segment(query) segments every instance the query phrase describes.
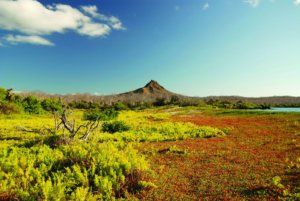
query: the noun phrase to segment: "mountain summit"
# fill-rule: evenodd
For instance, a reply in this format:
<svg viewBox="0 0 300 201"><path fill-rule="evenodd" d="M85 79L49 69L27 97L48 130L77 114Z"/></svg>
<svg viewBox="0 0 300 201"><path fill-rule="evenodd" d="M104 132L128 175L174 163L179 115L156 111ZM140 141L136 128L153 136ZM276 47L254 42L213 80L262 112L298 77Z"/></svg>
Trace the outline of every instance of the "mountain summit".
<svg viewBox="0 0 300 201"><path fill-rule="evenodd" d="M156 81L155 80L151 80L151 81L144 86L144 87L134 90L133 93L138 94L146 94L144 95L149 94L149 95L152 94L161 94L172 93L170 92L169 92Z"/></svg>
<svg viewBox="0 0 300 201"><path fill-rule="evenodd" d="M144 102L153 102L157 100L158 99L163 99L170 100L173 96L184 97L180 95L167 90L156 81L154 80L149 81L144 87L139 88L135 90L124 93L118 94L117 97L118 100L127 101L131 100L133 102L139 102L137 101Z"/></svg>
<svg viewBox="0 0 300 201"><path fill-rule="evenodd" d="M161 86L157 81L153 80L152 80L144 86L146 87L144 88L154 89L165 90L164 87Z"/></svg>

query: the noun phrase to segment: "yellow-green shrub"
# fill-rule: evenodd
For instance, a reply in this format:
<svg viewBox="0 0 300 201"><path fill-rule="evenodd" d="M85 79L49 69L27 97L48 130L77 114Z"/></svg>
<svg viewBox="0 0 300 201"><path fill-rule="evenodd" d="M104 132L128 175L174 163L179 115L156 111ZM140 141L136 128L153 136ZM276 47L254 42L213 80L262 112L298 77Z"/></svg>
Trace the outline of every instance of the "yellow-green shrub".
<svg viewBox="0 0 300 201"><path fill-rule="evenodd" d="M73 199L78 200L82 194L89 199L99 198L110 199L116 196L119 191L126 189L125 179L134 169L141 172L149 170L148 165L144 158L130 145L125 146L120 143L90 144L77 141L73 144L67 145L62 145L55 149L51 149L48 145L34 146L30 148L20 147L13 147L1 150L0 155L0 193L8 193L16 195L20 200L66 200Z"/></svg>

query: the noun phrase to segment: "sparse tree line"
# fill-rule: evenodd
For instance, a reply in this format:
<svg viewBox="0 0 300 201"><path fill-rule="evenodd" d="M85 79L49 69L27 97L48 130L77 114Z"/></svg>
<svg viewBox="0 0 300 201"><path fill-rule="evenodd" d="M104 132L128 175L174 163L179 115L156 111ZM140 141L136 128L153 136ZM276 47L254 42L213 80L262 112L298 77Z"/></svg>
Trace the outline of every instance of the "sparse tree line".
<svg viewBox="0 0 300 201"><path fill-rule="evenodd" d="M0 113L5 114L21 113L23 112L31 114L41 114L47 112L62 111L64 105L63 104L59 99L49 99L39 100L37 97L33 96L29 96L23 97L19 95L15 94L13 94L11 89L5 90L7 89L0 88Z"/></svg>
<svg viewBox="0 0 300 201"><path fill-rule="evenodd" d="M272 107L300 107L300 97L284 96L263 97L261 97L256 98L250 97L230 96L212 96L208 97L202 98L205 102L211 101L218 102L223 102L225 105L227 102L231 103L246 102L251 103L257 105L268 105Z"/></svg>
<svg viewBox="0 0 300 201"><path fill-rule="evenodd" d="M39 94L14 94L11 89L6 89L0 88L0 113L4 114L23 113L35 114L52 113L58 111L62 112L66 108L74 109L95 110L99 109L100 110L112 108L118 111L132 109L143 109L160 106L168 106L172 105L184 107L187 106L209 106L228 109L268 109L271 107L300 107L300 99L298 103L296 97L290 97L292 102L288 102L289 97L270 97L270 101L266 98L261 98L227 97L212 97L208 98L188 97L179 95L161 96L140 96L136 94L132 94L127 96L105 96L96 97L89 95L73 95L75 96L67 95L63 96Z"/></svg>
<svg viewBox="0 0 300 201"><path fill-rule="evenodd" d="M23 112L31 114L41 114L49 112L53 113L58 111L61 112L66 108L75 109L94 110L101 109L99 110L109 109L113 109L117 111L123 110L134 109L142 109L159 106L173 105L184 106L197 106L205 104L202 100L191 98L183 98L179 96L174 95L170 97L141 97L137 96L134 100L134 95L128 99L111 97L105 100L98 100L94 99L88 100L85 98L79 96L76 100L69 101L64 98L56 96L51 96L49 97L36 95L13 94L11 89L7 90L7 89L0 88L0 113L5 114L21 113Z"/></svg>
<svg viewBox="0 0 300 201"><path fill-rule="evenodd" d="M218 99L210 99L206 101L206 104L209 105L220 108L231 109L270 109L272 105L264 103L260 104L256 104L248 101L240 101L242 100L236 101L222 101Z"/></svg>
<svg viewBox="0 0 300 201"><path fill-rule="evenodd" d="M88 137L101 125L100 123L104 122L101 129L105 132L111 133L128 130L129 128L124 122L118 121L109 121L116 119L119 114L119 110L127 109L127 106L120 102L111 107L101 107L98 103L82 101L76 102L72 102L68 104L63 103L60 99L52 98L41 99L41 100L34 96L28 96L24 97L11 93L11 89L8 90L0 88L0 114L12 114L17 113L40 114L51 113L54 117L54 128L43 128L39 130L30 130L24 127L18 128L25 132L32 132L44 135L46 133L56 134L63 130L63 133L67 132L69 133L68 140L73 140L76 135L80 139L87 141ZM78 124L75 119L71 119L69 114L72 109L85 109L83 116L84 123ZM80 132L80 136L78 136Z"/></svg>

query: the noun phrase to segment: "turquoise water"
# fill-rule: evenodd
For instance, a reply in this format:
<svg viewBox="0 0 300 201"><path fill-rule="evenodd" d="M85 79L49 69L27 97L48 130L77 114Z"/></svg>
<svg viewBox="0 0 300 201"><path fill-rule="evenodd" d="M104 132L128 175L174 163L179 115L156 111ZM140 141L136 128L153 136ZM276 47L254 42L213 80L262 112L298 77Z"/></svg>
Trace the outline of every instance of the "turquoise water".
<svg viewBox="0 0 300 201"><path fill-rule="evenodd" d="M264 110L263 111L278 112L300 112L300 108L296 107L292 108L288 107L275 107L270 109Z"/></svg>

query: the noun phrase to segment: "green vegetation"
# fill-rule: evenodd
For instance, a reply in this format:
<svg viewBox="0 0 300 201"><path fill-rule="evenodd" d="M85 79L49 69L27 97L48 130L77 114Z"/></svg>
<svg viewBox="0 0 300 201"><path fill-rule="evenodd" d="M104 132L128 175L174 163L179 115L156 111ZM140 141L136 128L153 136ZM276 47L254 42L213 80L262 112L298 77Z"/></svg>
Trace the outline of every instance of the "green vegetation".
<svg viewBox="0 0 300 201"><path fill-rule="evenodd" d="M43 113L43 109L41 104L39 100L35 97L33 96L29 96L25 98L22 101L22 105L24 109L24 111L30 114L41 114Z"/></svg>
<svg viewBox="0 0 300 201"><path fill-rule="evenodd" d="M237 102L231 101L221 101L218 99L210 99L205 103L208 105L220 108L231 109L270 109L271 106L268 104L255 104L251 102L247 101L235 101Z"/></svg>
<svg viewBox="0 0 300 201"><path fill-rule="evenodd" d="M63 107L63 103L59 100L55 99L49 99L49 98L41 100L34 96L27 96L23 98L21 96L14 94L11 93L11 89L8 89L8 90L0 88L0 114L12 114L19 113L38 114L42 114L48 112L53 112L62 111Z"/></svg>
<svg viewBox="0 0 300 201"><path fill-rule="evenodd" d="M123 122L121 121L114 121L112 122L105 122L102 126L102 131L105 132L112 133L128 131L131 128Z"/></svg>
<svg viewBox="0 0 300 201"><path fill-rule="evenodd" d="M53 112L62 111L63 109L63 105L61 101L60 100L50 99L45 99L41 101L41 105L44 110L48 112Z"/></svg>
<svg viewBox="0 0 300 201"><path fill-rule="evenodd" d="M20 112L20 108L16 105L8 102L2 101L0 101L0 114L11 114L18 113Z"/></svg>
<svg viewBox="0 0 300 201"><path fill-rule="evenodd" d="M11 90L7 90L2 88L0 88L0 114L8 114L19 113L20 111L20 106L17 104L11 102L12 97L11 96ZM16 95L15 102L18 102L19 97L17 96Z"/></svg>
<svg viewBox="0 0 300 201"><path fill-rule="evenodd" d="M54 149L46 145L37 145L29 148L25 147L16 147L1 149L0 158L0 195L5 194L23 200L78 200L74 198L79 198L83 200L111 199L115 197L123 197L126 193L130 192L129 189L139 185L139 182L148 182L143 180L137 181L131 181L131 177L138 176L134 174L146 174L149 170L148 162L129 145L108 143L103 144L75 142L68 145L62 145Z"/></svg>
<svg viewBox="0 0 300 201"><path fill-rule="evenodd" d="M119 112L115 110L113 108L111 109L106 109L102 110L98 109L91 110L84 113L84 120L96 121L97 120L104 120L106 121L111 120L118 117L119 113Z"/></svg>

